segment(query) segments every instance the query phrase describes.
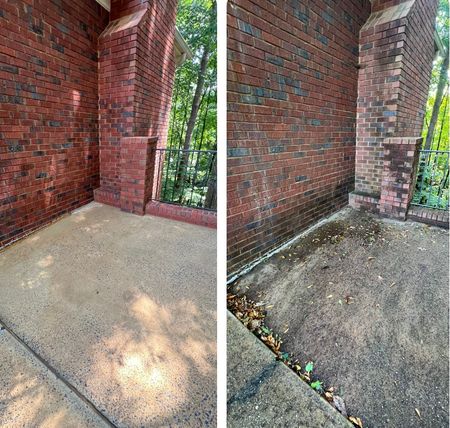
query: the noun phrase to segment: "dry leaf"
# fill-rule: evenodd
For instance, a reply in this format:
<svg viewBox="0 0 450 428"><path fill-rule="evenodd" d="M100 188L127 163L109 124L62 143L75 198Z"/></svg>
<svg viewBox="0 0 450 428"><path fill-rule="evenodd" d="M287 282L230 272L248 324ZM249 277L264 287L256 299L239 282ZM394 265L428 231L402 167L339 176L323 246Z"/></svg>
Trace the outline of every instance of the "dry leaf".
<svg viewBox="0 0 450 428"><path fill-rule="evenodd" d="M368 261L375 259L375 257L368 257Z"/></svg>
<svg viewBox="0 0 450 428"><path fill-rule="evenodd" d="M332 401L333 397L333 394L329 392L326 391L324 394L326 399L329 401Z"/></svg>
<svg viewBox="0 0 450 428"><path fill-rule="evenodd" d="M347 418L356 426L360 428L363 428L362 422L360 418L358 417L349 416L351 417Z"/></svg>
<svg viewBox="0 0 450 428"><path fill-rule="evenodd" d="M334 296L332 295L328 295L327 298L332 298Z"/></svg>
<svg viewBox="0 0 450 428"><path fill-rule="evenodd" d="M349 305L349 304L353 303L354 298L350 296L346 296L345 298L345 302Z"/></svg>
<svg viewBox="0 0 450 428"><path fill-rule="evenodd" d="M421 416L420 411L416 408L415 407L415 412L416 412L419 418L421 418Z"/></svg>

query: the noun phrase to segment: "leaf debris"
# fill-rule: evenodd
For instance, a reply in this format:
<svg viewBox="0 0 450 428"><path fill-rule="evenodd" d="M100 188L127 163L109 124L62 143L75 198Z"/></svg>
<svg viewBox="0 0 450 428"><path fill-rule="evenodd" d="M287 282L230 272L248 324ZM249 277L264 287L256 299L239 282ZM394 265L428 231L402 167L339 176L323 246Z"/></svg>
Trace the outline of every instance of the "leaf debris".
<svg viewBox="0 0 450 428"><path fill-rule="evenodd" d="M323 382L318 379L312 379L313 375L314 363L311 361L307 362L303 371L300 362L288 353L281 350L282 341L280 336L272 331L269 327L264 324L266 313L265 308L270 308L263 303L256 303L250 300L244 295L239 295L228 293L227 298L227 307L243 324L266 344L274 353L277 359L293 370L300 378L306 382L351 422L357 427L363 428L362 422L359 417L347 415L344 399L334 394L334 387L325 388ZM345 301L349 304L351 297L347 296ZM285 333L289 330L288 326Z"/></svg>

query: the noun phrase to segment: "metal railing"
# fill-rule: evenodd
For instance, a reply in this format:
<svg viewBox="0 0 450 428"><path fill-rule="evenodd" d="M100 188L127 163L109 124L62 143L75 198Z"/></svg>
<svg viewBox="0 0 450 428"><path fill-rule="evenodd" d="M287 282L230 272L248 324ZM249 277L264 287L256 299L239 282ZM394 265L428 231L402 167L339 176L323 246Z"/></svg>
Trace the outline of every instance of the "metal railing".
<svg viewBox="0 0 450 428"><path fill-rule="evenodd" d="M429 150L420 150L417 172L415 192L412 199L411 204L430 208L441 209L448 209L449 205L449 151Z"/></svg>
<svg viewBox="0 0 450 428"><path fill-rule="evenodd" d="M212 150L194 150L172 149L155 149L155 165L156 167L155 176L157 180L154 190L154 200L186 206L216 211L216 166L217 152Z"/></svg>

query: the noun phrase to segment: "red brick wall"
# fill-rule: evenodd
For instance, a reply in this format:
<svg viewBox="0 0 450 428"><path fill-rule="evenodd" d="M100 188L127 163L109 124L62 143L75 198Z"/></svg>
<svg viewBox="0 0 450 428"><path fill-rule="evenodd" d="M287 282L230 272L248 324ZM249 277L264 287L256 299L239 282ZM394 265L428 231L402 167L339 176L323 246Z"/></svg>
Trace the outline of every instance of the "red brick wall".
<svg viewBox="0 0 450 428"><path fill-rule="evenodd" d="M378 212L378 200L382 191L382 176L386 161L383 156L385 140L394 137L420 137L434 52L433 45L434 26L437 2L433 0L416 0L408 10L412 2L403 2L393 7L390 2L378 2L376 10L370 17L361 32L360 49L360 66L358 96L357 142L356 160L355 201L359 196L363 199L369 196L374 202L364 206Z"/></svg>
<svg viewBox="0 0 450 428"><path fill-rule="evenodd" d="M369 1L345 0L335 6L326 1L309 1L287 2L283 0L270 1L241 0L229 2L228 25L228 240L229 273L233 271L283 242L322 217L335 211L346 204L354 183L355 128L357 91L359 30L371 12Z"/></svg>
<svg viewBox="0 0 450 428"><path fill-rule="evenodd" d="M434 47L435 22L438 0L416 0L415 6L408 18L408 23L406 27L406 39L403 48L402 74L400 78L398 118L396 137L421 137L426 104L427 100L433 59L435 54Z"/></svg>
<svg viewBox="0 0 450 428"><path fill-rule="evenodd" d="M135 106L135 135L154 135L158 137L159 147L165 147L167 141L168 125L171 103L173 83L175 72L174 39L177 5L177 1L160 0L153 2L148 15L146 24L141 24L138 34L136 75L136 85L134 98Z"/></svg>
<svg viewBox="0 0 450 428"><path fill-rule="evenodd" d="M112 3L111 16L113 20L100 38L99 83L100 133L100 187L96 192L96 200L120 206L121 192L130 193L130 189L125 188L120 176L121 164L121 141L130 137L157 137L159 146L165 147L166 141L173 83L175 70L174 43L176 12L176 1L117 0ZM147 199L141 199L139 211L143 213Z"/></svg>
<svg viewBox="0 0 450 428"><path fill-rule="evenodd" d="M97 77L97 38L107 24L108 13L93 0L49 1L45 0L23 1L10 0L0 2L0 246L92 200L93 190L99 183L98 168Z"/></svg>

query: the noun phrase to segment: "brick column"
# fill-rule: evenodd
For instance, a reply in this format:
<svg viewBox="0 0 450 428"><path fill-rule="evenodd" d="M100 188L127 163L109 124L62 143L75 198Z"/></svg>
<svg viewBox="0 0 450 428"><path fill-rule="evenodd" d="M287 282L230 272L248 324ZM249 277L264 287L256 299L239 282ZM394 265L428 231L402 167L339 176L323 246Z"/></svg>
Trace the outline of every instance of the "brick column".
<svg viewBox="0 0 450 428"><path fill-rule="evenodd" d="M155 151L157 138L139 137L124 137L121 142L120 155L120 182L121 186L120 199L120 208L125 211L141 215L145 214L145 206L150 199L153 183L155 160Z"/></svg>
<svg viewBox="0 0 450 428"><path fill-rule="evenodd" d="M150 197L152 178L148 173L149 168L154 168L147 163L152 159L148 148L157 144L164 147L166 140L175 67L174 48L177 0L112 0L111 4L110 23L99 39L99 120L100 152L100 187L95 192L95 200L116 206L126 211L143 214L145 205ZM129 176L133 168L134 177Z"/></svg>
<svg viewBox="0 0 450 428"><path fill-rule="evenodd" d="M422 138L411 138L402 137L387 139L383 146L383 168L381 186L381 193L379 203L379 211L381 215L405 220L409 204L412 198L415 184L415 175L417 164L419 150L422 142Z"/></svg>
<svg viewBox="0 0 450 428"><path fill-rule="evenodd" d="M409 201L404 206L405 200L402 196L400 202L387 197L396 192L398 175L393 169L396 165L401 169L412 161L409 155L414 149L417 139L421 134L434 52L434 27L437 5L437 1L433 0L384 1L377 0L372 3L372 13L360 32L360 47L358 87L355 177L355 190L350 196L349 201L352 206L402 217ZM412 192L411 188L405 189L406 185L412 186L413 180L408 180L401 186L408 194ZM388 201L402 204L400 211L396 205L387 208ZM395 156L395 165L385 158L387 156Z"/></svg>

